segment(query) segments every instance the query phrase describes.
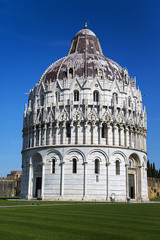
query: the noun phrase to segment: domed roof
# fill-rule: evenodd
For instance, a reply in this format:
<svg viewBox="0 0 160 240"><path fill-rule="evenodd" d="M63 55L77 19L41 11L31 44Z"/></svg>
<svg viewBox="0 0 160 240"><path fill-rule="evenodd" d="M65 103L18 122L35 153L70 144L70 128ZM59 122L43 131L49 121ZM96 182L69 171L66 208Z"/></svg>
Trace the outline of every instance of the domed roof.
<svg viewBox="0 0 160 240"><path fill-rule="evenodd" d="M45 82L49 81L53 82L57 80L65 80L68 76L70 69L72 69L73 73L73 77L74 77L80 80L85 78L92 79L98 76L98 72L101 71L104 79L112 80L116 79L121 81L123 77L123 70L121 66L115 62L107 58L103 55L99 40L96 36L90 29L84 28L78 32L72 40L68 55L52 64L45 72L42 76L39 82L40 83L41 81Z"/></svg>
<svg viewBox="0 0 160 240"><path fill-rule="evenodd" d="M97 36L90 30L85 28L81 30L74 36L80 35L78 36L82 35L86 35L84 34L88 35Z"/></svg>

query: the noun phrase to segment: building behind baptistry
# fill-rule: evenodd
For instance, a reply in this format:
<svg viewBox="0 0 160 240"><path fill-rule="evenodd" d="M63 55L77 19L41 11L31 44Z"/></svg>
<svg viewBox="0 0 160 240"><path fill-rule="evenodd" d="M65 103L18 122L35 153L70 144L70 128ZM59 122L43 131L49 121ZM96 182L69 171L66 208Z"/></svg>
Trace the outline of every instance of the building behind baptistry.
<svg viewBox="0 0 160 240"><path fill-rule="evenodd" d="M98 39L94 33L86 27L78 32L72 40L68 55L52 64L45 72L37 84L29 93L28 106L25 106L23 128L22 171L22 184L21 197L30 199L38 197L50 200L67 200L110 201L110 197L115 195L115 201L125 201L129 198L133 201L143 201L148 200L147 177L147 170L146 161L147 157L146 148L146 135L147 131L146 112L142 105L142 98L140 90L136 88L136 80L129 77L127 69L123 69L120 65L104 56Z"/></svg>

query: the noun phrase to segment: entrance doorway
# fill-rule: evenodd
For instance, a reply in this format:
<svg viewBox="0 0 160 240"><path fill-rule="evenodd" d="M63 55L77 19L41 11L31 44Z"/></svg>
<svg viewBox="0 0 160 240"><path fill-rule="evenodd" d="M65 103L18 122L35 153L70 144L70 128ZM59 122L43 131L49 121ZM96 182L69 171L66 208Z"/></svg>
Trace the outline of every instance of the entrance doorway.
<svg viewBox="0 0 160 240"><path fill-rule="evenodd" d="M38 198L42 197L41 196L41 191L42 181L42 177L36 177L36 191L35 196Z"/></svg>
<svg viewBox="0 0 160 240"><path fill-rule="evenodd" d="M128 177L129 191L129 196L131 199L135 199L135 187L134 174L129 174Z"/></svg>

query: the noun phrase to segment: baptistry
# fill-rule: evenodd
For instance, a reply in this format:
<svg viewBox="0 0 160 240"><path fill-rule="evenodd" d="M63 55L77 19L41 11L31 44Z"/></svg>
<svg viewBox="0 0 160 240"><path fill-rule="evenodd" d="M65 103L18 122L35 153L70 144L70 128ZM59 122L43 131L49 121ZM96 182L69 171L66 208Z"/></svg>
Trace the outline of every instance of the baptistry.
<svg viewBox="0 0 160 240"><path fill-rule="evenodd" d="M136 79L129 76L127 69L122 67L112 60L104 56L101 47L99 40L93 32L85 25L84 29L80 30L72 39L68 55L53 63L44 73L34 88L29 92L28 103L25 107L23 125L22 173L22 181L21 198L33 199L34 198L42 198L42 200L93 201L109 201L114 198L115 201L144 201L148 200L147 182L147 167L146 138L147 128L146 111L142 104L142 96L140 90L136 88Z"/></svg>

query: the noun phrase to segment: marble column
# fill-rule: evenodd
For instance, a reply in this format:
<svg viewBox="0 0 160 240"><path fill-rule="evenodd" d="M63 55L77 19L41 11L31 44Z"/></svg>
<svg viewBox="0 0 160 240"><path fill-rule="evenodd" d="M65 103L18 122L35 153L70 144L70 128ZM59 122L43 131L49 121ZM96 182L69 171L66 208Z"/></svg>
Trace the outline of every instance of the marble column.
<svg viewBox="0 0 160 240"><path fill-rule="evenodd" d="M63 196L64 194L64 166L65 162L63 160L61 163L61 180L60 191L60 195Z"/></svg>
<svg viewBox="0 0 160 240"><path fill-rule="evenodd" d="M47 126L45 122L44 127L43 131L44 129L44 134L43 145L46 146L46 136Z"/></svg>
<svg viewBox="0 0 160 240"><path fill-rule="evenodd" d="M50 123L49 128L49 145L52 145L53 144L53 140L52 127L52 123Z"/></svg>
<svg viewBox="0 0 160 240"><path fill-rule="evenodd" d="M66 136L66 124L67 123L63 122L62 129L62 144L65 144Z"/></svg>
<svg viewBox="0 0 160 240"><path fill-rule="evenodd" d="M135 144L134 148L137 149L137 130L135 130Z"/></svg>
<svg viewBox="0 0 160 240"><path fill-rule="evenodd" d="M55 144L58 145L59 143L58 139L58 135L59 125L57 121L55 128Z"/></svg>
<svg viewBox="0 0 160 240"><path fill-rule="evenodd" d="M73 141L73 129L74 125L73 127L73 122L71 122L70 127L71 131L70 144L76 143L74 142Z"/></svg>
<svg viewBox="0 0 160 240"><path fill-rule="evenodd" d="M34 131L33 129L34 134L34 138L33 145L34 143L33 147L36 147L36 125L34 125Z"/></svg>
<svg viewBox="0 0 160 240"><path fill-rule="evenodd" d="M41 146L41 123L39 126L39 146Z"/></svg>
<svg viewBox="0 0 160 240"><path fill-rule="evenodd" d="M138 194L137 198L138 196L138 200L141 200L141 167L143 166L138 166L138 184L137 182L138 190L137 192Z"/></svg>
<svg viewBox="0 0 160 240"><path fill-rule="evenodd" d="M46 163L42 162L42 187L41 194L41 198L44 199L44 193L45 179L45 164Z"/></svg>
<svg viewBox="0 0 160 240"><path fill-rule="evenodd" d="M32 161L32 157L30 157L29 164L29 173L28 188L28 199L31 199L33 196L33 168Z"/></svg>
<svg viewBox="0 0 160 240"><path fill-rule="evenodd" d="M102 123L99 123L99 143L101 146L102 133Z"/></svg>
<svg viewBox="0 0 160 240"><path fill-rule="evenodd" d="M92 122L92 139L91 144L95 144L95 124L96 123Z"/></svg>
<svg viewBox="0 0 160 240"><path fill-rule="evenodd" d="M109 123L107 126L107 144L109 145L113 145L113 136L112 125L111 127Z"/></svg>
<svg viewBox="0 0 160 240"><path fill-rule="evenodd" d="M88 143L87 138L87 127L88 127L86 122L84 127L85 133L84 132L85 136L85 144L87 144Z"/></svg>
<svg viewBox="0 0 160 240"><path fill-rule="evenodd" d="M80 122L77 122L77 142L76 140L77 144L80 144Z"/></svg>
<svg viewBox="0 0 160 240"><path fill-rule="evenodd" d="M87 195L87 163L85 160L84 165L84 186L83 193L83 197L86 197Z"/></svg>
<svg viewBox="0 0 160 240"><path fill-rule="evenodd" d="M120 135L120 146L124 146L124 129L122 125L121 124L119 133Z"/></svg>
<svg viewBox="0 0 160 240"><path fill-rule="evenodd" d="M128 183L129 185L128 180L128 166L130 165L126 164L125 163L126 171L126 201L129 197L129 188Z"/></svg>
<svg viewBox="0 0 160 240"><path fill-rule="evenodd" d="M125 130L125 136L126 134L125 138L126 136L126 147L129 147L129 130L127 126Z"/></svg>

